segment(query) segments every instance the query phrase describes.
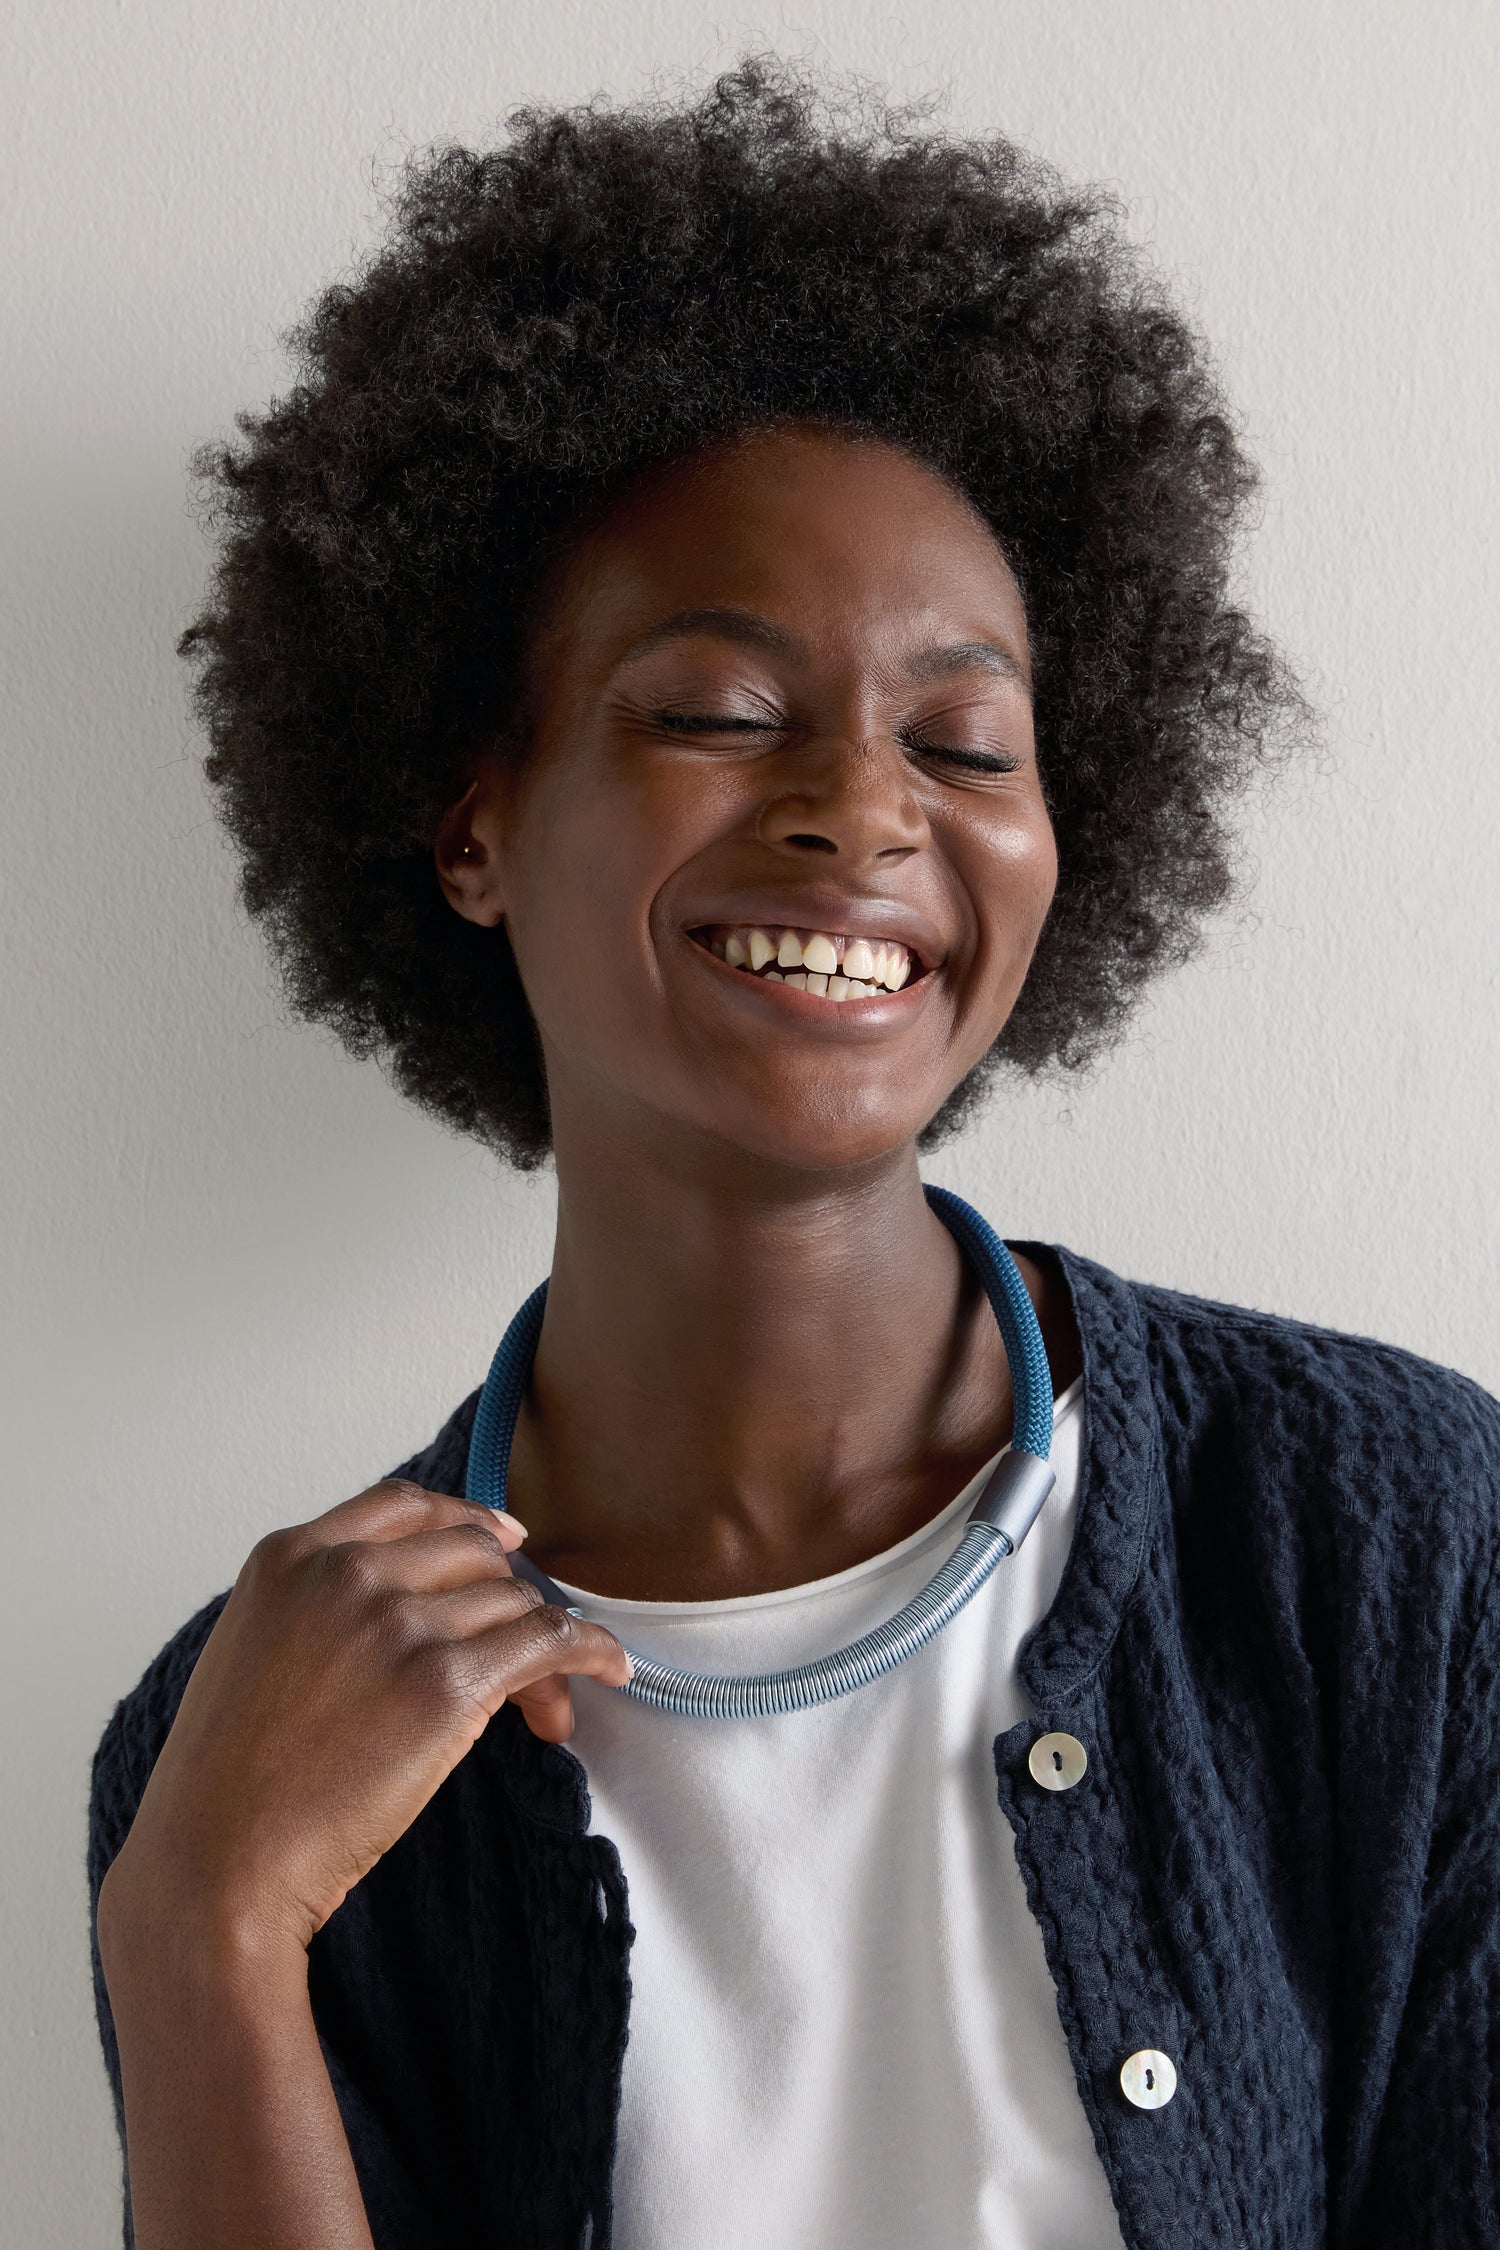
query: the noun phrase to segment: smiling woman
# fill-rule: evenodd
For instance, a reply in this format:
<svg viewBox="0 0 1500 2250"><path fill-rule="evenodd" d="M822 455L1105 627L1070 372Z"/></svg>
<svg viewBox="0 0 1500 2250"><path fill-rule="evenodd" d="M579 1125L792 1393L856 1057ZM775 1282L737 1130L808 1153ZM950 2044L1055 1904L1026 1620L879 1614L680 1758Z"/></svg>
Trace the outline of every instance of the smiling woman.
<svg viewBox="0 0 1500 2250"><path fill-rule="evenodd" d="M481 936L445 910L430 881L433 830L483 762L530 763L547 614L570 561L620 511L699 494L699 537L733 532L709 519L740 440L766 426L830 431L906 454L907 492L945 507L967 569L1009 572L1004 648L1029 657L1042 784L1060 847L1059 890L1016 1006L923 1131L928 1148L964 1119L997 1064L1082 1066L1116 1035L1150 974L1182 958L1235 877L1225 806L1249 776L1299 735L1305 713L1283 663L1228 596L1234 535L1256 482L1205 350L1115 225L1104 193L1070 186L1000 137L958 143L853 100L833 110L783 66L752 62L682 107L522 114L497 150L443 149L409 171L388 242L357 279L327 291L295 336L303 380L200 465L225 539L214 598L187 637L212 748L207 768L245 859L245 897L278 948L294 1002L362 1053L381 1053L406 1093L524 1165L547 1154L552 1126L531 1007L504 929ZM649 641L679 607L704 608L708 587L684 569L689 594L624 629ZM786 509L775 535L801 537Z"/></svg>
<svg viewBox="0 0 1500 2250"><path fill-rule="evenodd" d="M478 927L505 931L541 1042L557 1150L611 1092L605 1135L640 1130L620 1114L627 1092L654 1139L712 1131L777 1163L820 1164L837 1116L843 1161L858 1163L918 1134L991 1049L1021 990L1056 887L1057 852L1035 752L1026 616L1017 583L990 531L944 479L892 446L798 424L741 436L636 484L569 557L531 659L532 751L520 769L492 756L438 831L438 866L449 902ZM729 940L742 927L744 954L775 941L757 976L729 972ZM855 997L840 960L851 942L870 966ZM875 946L885 946L885 967L874 997Z"/></svg>
<svg viewBox="0 0 1500 2250"><path fill-rule="evenodd" d="M1493 2234L1500 1924L1500 1408L1466 1381L1396 1350L1139 1285L1059 1246L1003 1242L917 1169L1000 1066L1080 1065L1232 884L1228 797L1301 716L1281 662L1226 596L1233 532L1252 479L1198 345L1106 216L1000 139L960 144L886 117L831 112L779 65L747 64L697 104L521 117L497 152L444 151L412 170L388 246L305 325L303 381L207 465L225 508L219 578L192 632L212 780L295 997L436 1114L526 1166L555 1157L559 1215L551 1274L505 1328L489 1379L401 1471L314 1521L271 1532L119 1707L95 1763L91 1851L100 2021L126 2143L126 2229L139 2249L414 2250L508 2241L532 2250L876 2250L1488 2241Z"/></svg>

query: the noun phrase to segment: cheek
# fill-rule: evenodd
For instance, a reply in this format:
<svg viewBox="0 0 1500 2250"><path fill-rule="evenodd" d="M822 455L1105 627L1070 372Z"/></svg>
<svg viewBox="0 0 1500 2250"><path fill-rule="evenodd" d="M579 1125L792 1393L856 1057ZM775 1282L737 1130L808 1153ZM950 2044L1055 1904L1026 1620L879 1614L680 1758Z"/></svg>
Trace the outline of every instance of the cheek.
<svg viewBox="0 0 1500 2250"><path fill-rule="evenodd" d="M1039 801L1027 814L986 837L981 863L969 878L980 915L979 954L996 979L1018 992L1056 891L1058 858L1054 831L1044 806Z"/></svg>
<svg viewBox="0 0 1500 2250"><path fill-rule="evenodd" d="M563 766L539 780L516 831L508 916L515 953L532 1008L544 1035L564 1044L597 1047L629 1032L641 1017L642 981L654 978L649 923L651 905L672 868L675 829L670 810L647 792L611 789L608 774Z"/></svg>
<svg viewBox="0 0 1500 2250"><path fill-rule="evenodd" d="M509 837L504 874L505 910L512 944L533 1012L545 1030L608 968L617 945L609 937L616 919L612 890L620 875L620 860L602 849L596 800L564 770L551 769L535 778Z"/></svg>
<svg viewBox="0 0 1500 2250"><path fill-rule="evenodd" d="M597 1028L618 1021L620 987L627 978L631 947L628 932L628 891L619 859L589 851L579 838L579 850L553 853L538 863L538 877L522 898L512 926L512 942L532 1011L545 1038L569 1045L597 1045Z"/></svg>

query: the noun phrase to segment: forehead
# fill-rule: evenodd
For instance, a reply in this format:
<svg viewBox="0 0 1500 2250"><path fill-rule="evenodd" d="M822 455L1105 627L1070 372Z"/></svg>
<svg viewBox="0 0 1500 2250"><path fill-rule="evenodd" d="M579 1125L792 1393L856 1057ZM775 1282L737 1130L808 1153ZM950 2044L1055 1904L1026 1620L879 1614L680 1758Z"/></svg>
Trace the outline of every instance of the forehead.
<svg viewBox="0 0 1500 2250"><path fill-rule="evenodd" d="M965 497L929 466L892 444L797 426L756 433L644 474L606 512L569 559L549 614L577 655L618 653L659 617L716 604L750 609L826 647L871 635L1000 634L1024 664L1027 636L1020 590L995 537Z"/></svg>

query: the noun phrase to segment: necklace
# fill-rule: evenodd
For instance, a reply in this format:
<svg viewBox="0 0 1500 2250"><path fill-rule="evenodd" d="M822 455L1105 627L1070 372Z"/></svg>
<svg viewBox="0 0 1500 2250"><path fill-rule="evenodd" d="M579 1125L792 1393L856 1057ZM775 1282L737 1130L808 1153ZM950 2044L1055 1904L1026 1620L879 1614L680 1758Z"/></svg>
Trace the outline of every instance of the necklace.
<svg viewBox="0 0 1500 2250"><path fill-rule="evenodd" d="M765 1717L808 1708L854 1691L897 1667L927 1645L973 1598L1000 1562L1021 1546L1056 1479L1049 1463L1053 1421L1052 1383L1043 1340L1025 1283L1005 1244L974 1209L950 1191L926 1185L924 1195L976 1272L997 1319L1011 1375L1014 1402L1013 1437L975 1501L957 1548L931 1580L891 1619L823 1658L775 1673L725 1676L681 1672L632 1654L635 1674L620 1692L654 1707L689 1717ZM505 1508L510 1448L542 1326L548 1284L544 1281L521 1306L501 1340L479 1400L470 1441L466 1483L467 1497L495 1509ZM518 1556L517 1565L551 1601L579 1616L584 1611L536 1566Z"/></svg>

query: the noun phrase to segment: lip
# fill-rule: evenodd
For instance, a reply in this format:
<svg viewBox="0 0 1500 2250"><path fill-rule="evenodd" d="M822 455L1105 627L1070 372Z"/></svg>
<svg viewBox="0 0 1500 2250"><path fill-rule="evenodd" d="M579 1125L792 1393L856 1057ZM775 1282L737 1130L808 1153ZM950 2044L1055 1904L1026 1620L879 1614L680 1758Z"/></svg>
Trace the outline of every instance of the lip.
<svg viewBox="0 0 1500 2250"><path fill-rule="evenodd" d="M826 888L804 888L794 895L774 892L738 893L731 898L701 901L679 922L683 933L712 926L821 931L836 937L883 939L903 944L927 973L942 966L950 947L934 921L902 901Z"/></svg>

